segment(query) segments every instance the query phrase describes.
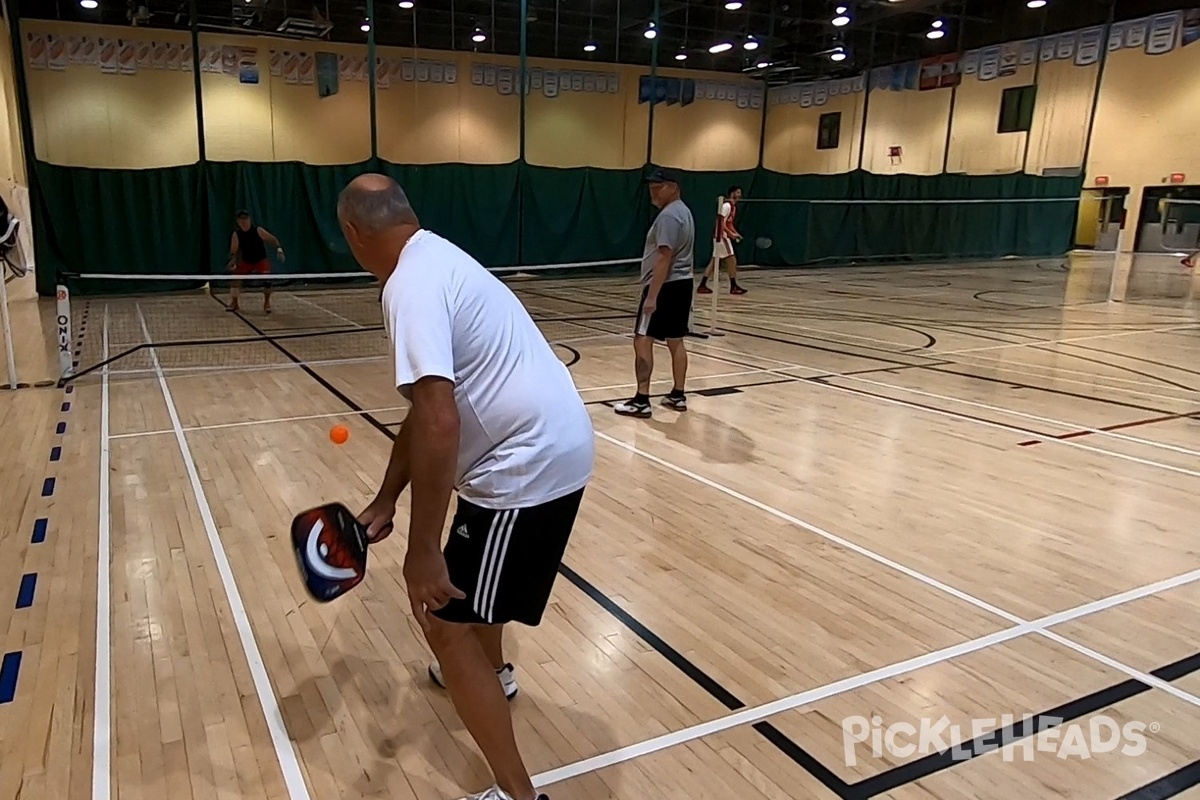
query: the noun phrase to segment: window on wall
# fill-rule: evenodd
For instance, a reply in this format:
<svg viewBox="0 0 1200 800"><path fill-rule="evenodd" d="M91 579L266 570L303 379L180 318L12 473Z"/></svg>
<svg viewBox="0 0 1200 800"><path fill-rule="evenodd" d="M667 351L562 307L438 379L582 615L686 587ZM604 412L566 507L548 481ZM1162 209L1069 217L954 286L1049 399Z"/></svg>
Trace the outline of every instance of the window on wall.
<svg viewBox="0 0 1200 800"><path fill-rule="evenodd" d="M822 150L835 149L839 147L840 134L841 112L834 112L821 115L819 119L817 149Z"/></svg>
<svg viewBox="0 0 1200 800"><path fill-rule="evenodd" d="M1031 131L1037 88L1034 84L1029 86L1016 87L1005 90L1002 96L998 128L998 133L1026 132Z"/></svg>

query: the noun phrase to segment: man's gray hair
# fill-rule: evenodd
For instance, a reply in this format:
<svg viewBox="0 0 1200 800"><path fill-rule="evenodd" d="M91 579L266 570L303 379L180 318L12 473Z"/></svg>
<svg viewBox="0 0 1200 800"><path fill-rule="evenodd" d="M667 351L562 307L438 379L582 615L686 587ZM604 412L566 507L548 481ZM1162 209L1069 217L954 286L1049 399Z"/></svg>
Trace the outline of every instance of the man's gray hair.
<svg viewBox="0 0 1200 800"><path fill-rule="evenodd" d="M353 180L340 194L337 209L339 218L361 229L376 232L404 224L419 224L417 217L404 191L394 179L381 174L365 174Z"/></svg>

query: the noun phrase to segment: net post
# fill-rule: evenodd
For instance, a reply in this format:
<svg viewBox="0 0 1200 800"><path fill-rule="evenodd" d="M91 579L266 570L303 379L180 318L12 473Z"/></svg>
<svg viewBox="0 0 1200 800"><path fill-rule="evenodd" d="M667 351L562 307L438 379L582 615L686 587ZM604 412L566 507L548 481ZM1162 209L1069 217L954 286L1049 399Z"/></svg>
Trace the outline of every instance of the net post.
<svg viewBox="0 0 1200 800"><path fill-rule="evenodd" d="M73 369L73 361L71 347L71 338L72 324L69 291L65 280L60 275L56 290L56 317L57 339L60 373L60 380L69 377Z"/></svg>
<svg viewBox="0 0 1200 800"><path fill-rule="evenodd" d="M710 336L723 336L723 332L719 331L717 325L718 299L720 292L720 260L717 255L716 248L718 237L714 234L713 248L709 264L713 267L712 289L710 308L710 323L708 332ZM717 224L720 225L721 219L721 213L725 200L725 196L718 196L716 209L717 213Z"/></svg>
<svg viewBox="0 0 1200 800"><path fill-rule="evenodd" d="M10 321L7 291L5 277L2 273L5 267L0 266L0 316L2 320L3 333L5 344L5 350L8 384L8 388L16 390L18 382L15 360L12 331Z"/></svg>

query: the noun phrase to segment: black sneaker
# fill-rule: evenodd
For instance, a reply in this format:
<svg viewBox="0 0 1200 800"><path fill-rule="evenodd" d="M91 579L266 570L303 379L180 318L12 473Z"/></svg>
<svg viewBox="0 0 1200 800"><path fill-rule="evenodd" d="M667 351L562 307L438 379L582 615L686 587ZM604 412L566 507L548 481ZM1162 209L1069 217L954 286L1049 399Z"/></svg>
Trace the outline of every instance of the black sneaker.
<svg viewBox="0 0 1200 800"><path fill-rule="evenodd" d="M681 412L687 411L687 404L686 395L681 392L677 393L673 392L662 398L661 405L670 409Z"/></svg>
<svg viewBox="0 0 1200 800"><path fill-rule="evenodd" d="M643 418L649 418L652 414L651 408L648 400L636 397L615 405L613 410L619 415Z"/></svg>

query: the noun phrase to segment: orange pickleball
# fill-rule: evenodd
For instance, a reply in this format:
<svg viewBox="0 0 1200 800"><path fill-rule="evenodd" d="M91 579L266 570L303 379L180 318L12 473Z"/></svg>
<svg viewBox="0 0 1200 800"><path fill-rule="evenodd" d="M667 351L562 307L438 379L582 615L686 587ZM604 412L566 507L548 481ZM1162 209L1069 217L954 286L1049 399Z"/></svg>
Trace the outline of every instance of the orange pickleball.
<svg viewBox="0 0 1200 800"><path fill-rule="evenodd" d="M335 444L340 445L345 443L349 437L349 430L343 425L335 425L330 431L330 438Z"/></svg>

